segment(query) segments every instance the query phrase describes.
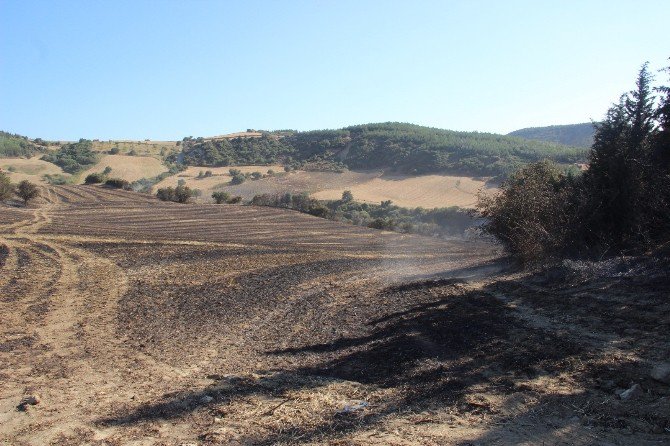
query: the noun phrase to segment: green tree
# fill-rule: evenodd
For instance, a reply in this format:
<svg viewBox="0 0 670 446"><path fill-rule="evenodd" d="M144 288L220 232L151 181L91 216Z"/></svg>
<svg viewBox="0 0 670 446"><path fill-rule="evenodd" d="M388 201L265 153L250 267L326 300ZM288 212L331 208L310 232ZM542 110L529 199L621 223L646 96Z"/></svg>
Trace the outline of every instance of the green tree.
<svg viewBox="0 0 670 446"><path fill-rule="evenodd" d="M349 190L345 190L342 194L341 202L348 203L354 201L354 197L351 191Z"/></svg>
<svg viewBox="0 0 670 446"><path fill-rule="evenodd" d="M649 213L647 199L651 194L649 177L655 169L651 165L652 140L655 132L654 109L654 98L651 85L653 79L645 63L639 71L635 90L621 97L619 103L612 106L608 111L605 119L597 125L592 149L589 159L589 168L585 175L586 187L590 195L584 216L586 227L592 228L591 233L595 239L588 243L602 245L602 249L618 249L635 246L648 241L649 234L646 228Z"/></svg>
<svg viewBox="0 0 670 446"><path fill-rule="evenodd" d="M215 200L216 204L222 204L228 202L230 198L230 196L227 192L217 191L212 193L212 198Z"/></svg>
<svg viewBox="0 0 670 446"><path fill-rule="evenodd" d="M174 190L174 201L181 203L186 203L195 195L193 191L187 186L179 185Z"/></svg>
<svg viewBox="0 0 670 446"><path fill-rule="evenodd" d="M22 180L18 185L16 189L16 194L23 200L25 205L27 205L29 201L39 196L39 190L37 186L27 180Z"/></svg>

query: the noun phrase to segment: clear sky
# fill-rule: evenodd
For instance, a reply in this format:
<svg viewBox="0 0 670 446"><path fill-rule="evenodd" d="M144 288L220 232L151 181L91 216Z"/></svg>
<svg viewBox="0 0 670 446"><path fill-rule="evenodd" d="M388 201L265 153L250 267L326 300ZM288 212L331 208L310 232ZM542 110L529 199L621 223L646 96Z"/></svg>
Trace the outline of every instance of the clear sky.
<svg viewBox="0 0 670 446"><path fill-rule="evenodd" d="M610 104L632 87L639 65L648 60L654 70L666 65L670 56L670 1L557 1L339 0L288 1L119 0L52 1L0 0L0 129L43 139L180 139L185 136L209 136L247 129L321 129L371 122L400 121L451 129L505 133L522 127L582 122L601 118Z"/></svg>

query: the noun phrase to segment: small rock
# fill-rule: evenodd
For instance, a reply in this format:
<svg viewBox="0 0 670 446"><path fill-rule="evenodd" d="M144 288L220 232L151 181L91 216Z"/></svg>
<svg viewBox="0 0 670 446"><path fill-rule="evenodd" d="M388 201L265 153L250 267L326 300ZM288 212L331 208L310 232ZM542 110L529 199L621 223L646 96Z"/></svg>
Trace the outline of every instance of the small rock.
<svg viewBox="0 0 670 446"><path fill-rule="evenodd" d="M666 384L670 384L670 363L661 363L654 367L650 373L652 378L658 381Z"/></svg>
<svg viewBox="0 0 670 446"><path fill-rule="evenodd" d="M209 395L205 395L200 398L200 403L205 404L207 404L213 401L215 399L211 396Z"/></svg>
<svg viewBox="0 0 670 446"><path fill-rule="evenodd" d="M620 394L620 398L623 400L633 400L638 398L644 394L643 390L639 384L634 384L634 385Z"/></svg>
<svg viewBox="0 0 670 446"><path fill-rule="evenodd" d="M38 396L36 395L28 395L23 398L17 407L17 410L22 411L26 411L28 405L35 405L39 404L40 401Z"/></svg>

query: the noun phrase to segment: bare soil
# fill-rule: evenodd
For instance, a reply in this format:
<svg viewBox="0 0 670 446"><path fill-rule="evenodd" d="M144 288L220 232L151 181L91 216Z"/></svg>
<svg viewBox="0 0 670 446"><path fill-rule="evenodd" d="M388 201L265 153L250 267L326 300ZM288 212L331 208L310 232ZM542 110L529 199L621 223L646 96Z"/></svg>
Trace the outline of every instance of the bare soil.
<svg viewBox="0 0 670 446"><path fill-rule="evenodd" d="M626 259L596 271L585 265L569 265L542 273L513 273L491 245L484 242L436 239L382 232L333 222L285 210L227 205L183 205L160 202L149 196L91 186L63 186L44 189L42 201L27 209L0 206L0 444L14 445L359 444L435 445L510 444L656 445L670 443L670 387L648 377L652 365L670 359L670 282L667 263L650 259ZM628 401L617 395L638 383L643 392ZM20 404L25 396L37 396L38 404Z"/></svg>

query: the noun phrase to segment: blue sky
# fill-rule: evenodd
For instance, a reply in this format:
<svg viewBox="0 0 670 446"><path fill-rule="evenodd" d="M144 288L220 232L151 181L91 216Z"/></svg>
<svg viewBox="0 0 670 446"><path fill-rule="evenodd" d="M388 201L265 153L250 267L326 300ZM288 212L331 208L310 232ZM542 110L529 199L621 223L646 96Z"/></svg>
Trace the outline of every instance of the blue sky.
<svg viewBox="0 0 670 446"><path fill-rule="evenodd" d="M209 136L246 129L317 129L384 121L400 121L458 130L473 130L503 133L529 126L583 122L601 118L610 104L632 87L637 70L647 59L654 70L668 65L670 1L421 1L332 0L328 1L142 1L57 1L0 0L0 129L46 139L180 139L185 136Z"/></svg>

